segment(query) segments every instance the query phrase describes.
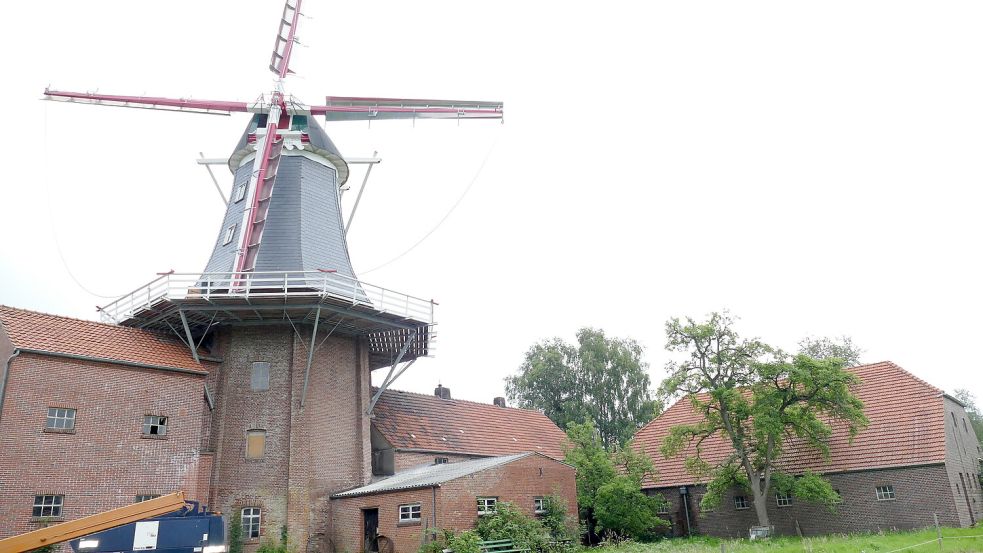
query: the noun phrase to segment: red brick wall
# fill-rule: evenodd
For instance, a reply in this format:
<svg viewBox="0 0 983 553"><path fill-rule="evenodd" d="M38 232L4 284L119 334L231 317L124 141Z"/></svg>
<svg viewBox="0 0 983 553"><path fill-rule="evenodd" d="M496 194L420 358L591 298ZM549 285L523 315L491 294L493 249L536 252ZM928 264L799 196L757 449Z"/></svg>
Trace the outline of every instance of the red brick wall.
<svg viewBox="0 0 983 553"><path fill-rule="evenodd" d="M309 542L322 542L329 530L328 496L366 483L370 475L369 422L364 412L368 401L369 377L366 352L354 338L331 336L315 354L310 372L305 405L301 408L311 326L297 326L304 335L303 343L289 326L229 328L216 342L221 344L224 359L216 394L217 407L213 415L212 434L215 451L213 486L213 504L226 513L248 506L262 508L262 539L278 539L281 527L286 524L291 545L303 551ZM251 428L266 429L266 454L262 460L245 460L245 431ZM249 388L252 362L270 362L270 390L254 392ZM323 340L330 328L321 327L317 341Z"/></svg>
<svg viewBox="0 0 983 553"><path fill-rule="evenodd" d="M839 490L843 500L834 513L817 504L794 499L792 506L778 508L774 494L767 497L769 519L779 535L796 535L796 520L804 536L836 533L867 532L896 529L911 529L927 527L933 525L933 513L938 513L941 525L958 526L959 522L949 485L945 466L939 465L881 470L872 470L827 475L834 489ZM734 495L748 495L748 502L753 501L748 494L734 490L725 495L719 507L712 512L700 513L698 503L705 490L704 486L690 486L690 519L694 532L716 536L747 537L749 528L758 524L753 504L747 510L736 510L734 500ZM685 535L685 516L678 487L646 490L649 494L662 493L670 503L670 514L662 517L672 522L674 535ZM883 485L893 485L896 496L895 501L877 501L875 487Z"/></svg>
<svg viewBox="0 0 983 553"><path fill-rule="evenodd" d="M427 526L458 531L473 528L478 520L476 498L480 496L495 496L502 502L511 502L528 514L534 515L533 498L556 494L567 502L572 530L576 528L576 495L575 472L573 468L543 456L531 455L525 458L442 484L436 490L436 515L431 507L434 500L432 488L396 492L332 500L334 551L358 552L363 549L363 528L362 509L379 508L379 533L394 540L397 553L412 553L420 547L422 533ZM421 525L403 526L398 524L398 505L421 502Z"/></svg>
<svg viewBox="0 0 983 553"><path fill-rule="evenodd" d="M428 527L432 528L434 519L433 510L434 488L425 488L398 492L332 500L333 524L334 530L332 544L336 552L353 552L364 551L364 530L363 509L375 508L379 510L379 534L394 540L396 553L413 553L420 547L423 533ZM421 503L421 523L398 524L398 509L401 504ZM441 490L437 489L438 499Z"/></svg>
<svg viewBox="0 0 983 553"><path fill-rule="evenodd" d="M568 514L572 514L572 529L576 524L576 493L575 470L570 466L541 455L531 455L521 459L443 484L438 499L438 520L440 527L465 529L474 527L477 520L476 497L481 496L497 496L500 502L511 502L528 514L533 515L533 498L548 495L555 495L567 502Z"/></svg>
<svg viewBox="0 0 983 553"><path fill-rule="evenodd" d="M38 528L30 519L34 495L44 493L64 495L64 516L71 519L130 504L137 494L161 494L183 489L189 498L205 500L204 490L199 490L199 460L204 376L66 359L24 353L12 362L0 426L0 538ZM75 434L43 433L48 406L77 408ZM167 439L142 439L143 415L156 414L168 416Z"/></svg>

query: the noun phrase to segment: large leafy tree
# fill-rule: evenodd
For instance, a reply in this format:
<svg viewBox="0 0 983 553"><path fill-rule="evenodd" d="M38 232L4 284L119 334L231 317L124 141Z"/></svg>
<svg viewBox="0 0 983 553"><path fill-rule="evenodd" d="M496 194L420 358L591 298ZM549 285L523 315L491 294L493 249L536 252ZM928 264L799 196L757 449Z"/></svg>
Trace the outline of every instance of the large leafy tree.
<svg viewBox="0 0 983 553"><path fill-rule="evenodd" d="M953 395L964 404L971 424L978 441L983 443L983 413L976 404L976 398L969 390L963 389L956 389Z"/></svg>
<svg viewBox="0 0 983 553"><path fill-rule="evenodd" d="M593 424L588 422L570 424L567 436L565 461L576 468L577 497L580 516L586 525L588 543L596 543L603 534L609 537L640 539L648 538L657 532L668 527L668 523L657 516L662 501L661 497L648 496L641 492L641 484L644 479L656 480L656 474L651 459L631 446L619 447L613 452L606 451Z"/></svg>
<svg viewBox="0 0 983 553"><path fill-rule="evenodd" d="M845 335L838 338L820 337L809 337L802 339L799 343L799 353L817 359L840 359L848 367L860 365L864 350L855 344L851 337Z"/></svg>
<svg viewBox="0 0 983 553"><path fill-rule="evenodd" d="M712 313L706 321L672 319L666 323L667 350L685 353L684 359L668 363L669 377L662 383L661 392L669 396L685 395L702 417L697 423L672 427L661 449L666 456L677 455L692 444L695 452L686 461L688 469L709 482L700 507L708 510L719 504L723 494L733 486L741 487L752 495L759 524L768 526L767 499L774 492L790 493L800 499L834 505L841 500L827 480L816 474L808 473L797 477L781 472L777 463L789 438L793 436L827 456L833 421L853 436L867 424L862 403L850 390L859 380L844 368L846 362L840 358L818 359L802 354L790 356L756 339L744 339L733 329L734 321L727 313ZM720 461L709 462L702 457L702 444L706 439L721 436L732 445L732 453Z"/></svg>
<svg viewBox="0 0 983 553"><path fill-rule="evenodd" d="M541 410L562 429L568 429L571 424L588 420L592 421L606 450L611 450L627 442L637 429L653 418L662 405L652 398L646 364L641 360L642 348L635 340L608 337L600 329L584 328L577 332L577 345L572 345L557 338L538 343L529 349L517 374L506 379L506 392L510 399L521 407Z"/></svg>

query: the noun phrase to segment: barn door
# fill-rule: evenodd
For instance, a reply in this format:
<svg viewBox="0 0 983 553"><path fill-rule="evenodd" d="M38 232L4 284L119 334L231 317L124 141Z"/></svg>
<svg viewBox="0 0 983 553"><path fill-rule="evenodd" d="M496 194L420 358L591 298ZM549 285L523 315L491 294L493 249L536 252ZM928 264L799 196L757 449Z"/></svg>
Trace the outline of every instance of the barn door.
<svg viewBox="0 0 983 553"><path fill-rule="evenodd" d="M364 529L364 551L367 553L378 553L378 535L379 513L377 508L372 509L363 509Z"/></svg>

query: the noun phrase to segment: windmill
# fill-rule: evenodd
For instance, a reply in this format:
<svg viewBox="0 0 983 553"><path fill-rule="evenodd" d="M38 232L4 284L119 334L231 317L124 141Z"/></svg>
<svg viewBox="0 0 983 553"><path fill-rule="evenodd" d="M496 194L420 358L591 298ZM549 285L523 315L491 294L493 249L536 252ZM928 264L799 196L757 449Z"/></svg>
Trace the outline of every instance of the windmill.
<svg viewBox="0 0 983 553"><path fill-rule="evenodd" d="M308 364L309 371L319 324L331 324L335 330L369 338L371 366L390 365L393 380L397 363L430 354L434 303L363 283L356 278L349 259L341 213L339 188L347 181L350 167L314 117L323 116L326 122L339 121L399 119L500 119L504 112L502 102L327 96L323 105L307 105L285 91L303 0L286 0L268 69L276 76L274 89L249 102L115 95L45 89L44 99L53 101L210 114L250 113L252 117L228 162L234 181L223 224L211 256L202 273L170 273L100 309L102 319L124 325L175 331L198 358L197 348L214 325L259 324L275 321L313 325Z"/></svg>

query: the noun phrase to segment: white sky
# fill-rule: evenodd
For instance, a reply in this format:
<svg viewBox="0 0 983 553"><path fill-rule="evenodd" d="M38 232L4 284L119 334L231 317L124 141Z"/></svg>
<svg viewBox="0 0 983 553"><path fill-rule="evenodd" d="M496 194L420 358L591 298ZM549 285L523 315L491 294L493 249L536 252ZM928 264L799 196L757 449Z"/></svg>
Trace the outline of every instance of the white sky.
<svg viewBox="0 0 983 553"><path fill-rule="evenodd" d="M435 121L330 124L326 129L345 156L379 153L385 162L374 170L349 238L352 260L365 281L440 301L437 357L418 362L396 386L429 393L440 379L458 397L491 402L532 343L589 325L642 342L655 383L663 377L665 319L728 308L741 317L741 331L789 349L804 335L850 335L867 350L865 361L891 360L947 391L965 386L982 398L980 264L983 99L983 4L976 2L588 2L306 1L298 47L286 89L313 105L329 94L504 100L506 123ZM249 101L273 86L267 66L282 2L233 0L142 2L10 2L0 24L7 73L0 96L6 109L0 201L0 303L90 319L108 300L94 297L72 282L57 252L86 289L113 296L145 284L160 270L201 271L210 252L225 210L197 156L228 157L248 119L39 102L43 88ZM476 176L473 187L439 230L407 256L375 272L363 272L400 255L443 217ZM221 183L228 189L232 176L220 168Z"/></svg>

